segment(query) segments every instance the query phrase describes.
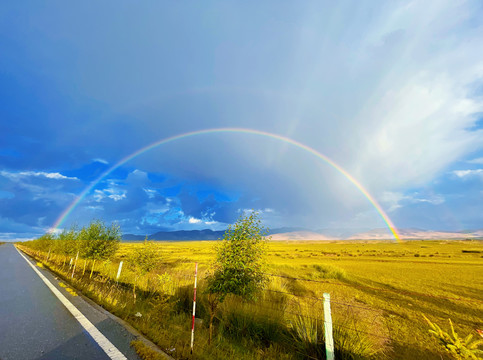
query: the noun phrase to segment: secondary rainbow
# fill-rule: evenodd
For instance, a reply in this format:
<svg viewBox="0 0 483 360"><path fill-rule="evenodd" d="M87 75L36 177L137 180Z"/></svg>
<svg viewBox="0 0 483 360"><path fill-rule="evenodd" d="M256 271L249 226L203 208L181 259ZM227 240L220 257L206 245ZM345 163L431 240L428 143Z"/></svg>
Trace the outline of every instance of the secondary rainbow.
<svg viewBox="0 0 483 360"><path fill-rule="evenodd" d="M184 133L159 140L140 149L125 157L105 171L80 193L75 199L62 213L53 225L50 231L54 231L59 228L68 216L93 188L103 179L109 174L119 167L140 155L159 146L178 140L201 135L220 133L227 133L250 134L257 135L279 140L304 150L312 154L330 165L342 174L359 189L359 190L370 202L380 215L396 240L400 240L397 230L390 218L370 193L350 174L343 168L337 164L331 159L312 148L304 144L290 138L280 135L258 130L243 128L213 128Z"/></svg>

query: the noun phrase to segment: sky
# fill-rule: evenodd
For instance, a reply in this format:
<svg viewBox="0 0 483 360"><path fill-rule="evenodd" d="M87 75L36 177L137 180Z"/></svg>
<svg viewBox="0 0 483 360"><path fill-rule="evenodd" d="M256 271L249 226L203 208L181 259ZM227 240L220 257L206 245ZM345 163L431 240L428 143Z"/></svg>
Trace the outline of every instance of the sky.
<svg viewBox="0 0 483 360"><path fill-rule="evenodd" d="M268 228L297 227L315 230L384 228L386 224L377 209L343 173L305 149L269 136L246 133L224 132L184 137L147 150L116 168L95 184L100 175L143 147L169 137L212 128L245 128L287 137L326 156L352 176L373 197L397 228L458 231L483 228L483 6L482 1L435 1L388 1L381 3L353 1L214 1L192 2L147 1L135 3L128 1L82 2L49 1L1 2L0 7L0 239L30 238L47 232L77 198L79 203L64 218L60 227L83 226L94 219L119 223L124 233L145 234L168 230L223 229L247 210L257 210ZM91 190L79 197L91 185Z"/></svg>

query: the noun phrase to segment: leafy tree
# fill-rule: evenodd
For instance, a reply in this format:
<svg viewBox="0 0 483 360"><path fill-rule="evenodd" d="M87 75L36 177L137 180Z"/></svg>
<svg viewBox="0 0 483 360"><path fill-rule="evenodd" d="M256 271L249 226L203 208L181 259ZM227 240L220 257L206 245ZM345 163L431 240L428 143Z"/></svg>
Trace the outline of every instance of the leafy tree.
<svg viewBox="0 0 483 360"><path fill-rule="evenodd" d="M95 260L106 260L112 257L115 253L118 250L122 235L118 224L114 223L109 227L99 220L95 220L86 227L82 228L79 234L80 247L82 250L82 255L87 258Z"/></svg>
<svg viewBox="0 0 483 360"><path fill-rule="evenodd" d="M48 249L52 246L54 242L54 238L53 234L49 233L46 233L37 239L32 241L32 248L42 251L48 251Z"/></svg>
<svg viewBox="0 0 483 360"><path fill-rule="evenodd" d="M54 246L54 252L58 254L63 255L64 259L64 265L67 257L75 255L78 249L78 232L74 225L70 230L64 230L60 233L55 241Z"/></svg>
<svg viewBox="0 0 483 360"><path fill-rule="evenodd" d="M138 279L153 270L160 262L160 258L156 244L152 241L148 241L146 236L143 244L135 247L133 252L130 255L128 259L128 264L131 269L136 273L133 288L133 294L134 302L136 299L136 292L135 292Z"/></svg>
<svg viewBox="0 0 483 360"><path fill-rule="evenodd" d="M234 225L230 225L225 232L223 240L215 247L216 253L216 259L213 265L213 270L207 279L207 288L210 316L210 342L212 337L213 320L219 303L223 302L228 294L236 295L246 300L256 300L256 293L263 287L266 282L266 275L264 274L266 247L268 229L262 227L258 212L252 211L248 215L242 214Z"/></svg>
<svg viewBox="0 0 483 360"><path fill-rule="evenodd" d="M109 227L99 220L95 220L86 227L82 228L79 234L79 248L83 257L93 260L91 275L92 276L93 271L96 260L106 260L111 258L115 253L118 250L122 235L118 224L114 223Z"/></svg>

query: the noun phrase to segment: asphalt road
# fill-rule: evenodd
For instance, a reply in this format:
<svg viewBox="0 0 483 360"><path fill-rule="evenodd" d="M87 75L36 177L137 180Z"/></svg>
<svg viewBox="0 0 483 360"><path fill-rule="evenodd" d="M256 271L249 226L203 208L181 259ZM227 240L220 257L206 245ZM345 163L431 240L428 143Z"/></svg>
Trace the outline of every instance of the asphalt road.
<svg viewBox="0 0 483 360"><path fill-rule="evenodd" d="M0 360L19 360L42 359L48 360L67 359L111 359L53 293L18 252L13 244L0 245ZM107 315L102 310L91 305L80 296L74 296L58 285L58 281L50 272L37 267L46 278L128 359L140 360L135 352L129 345L135 337L120 324Z"/></svg>

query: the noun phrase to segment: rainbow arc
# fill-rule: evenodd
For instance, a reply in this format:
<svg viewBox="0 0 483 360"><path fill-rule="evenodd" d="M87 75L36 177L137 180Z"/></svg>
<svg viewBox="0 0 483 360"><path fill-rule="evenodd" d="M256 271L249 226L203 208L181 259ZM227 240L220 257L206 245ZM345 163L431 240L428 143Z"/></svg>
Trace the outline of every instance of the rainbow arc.
<svg viewBox="0 0 483 360"><path fill-rule="evenodd" d="M88 185L60 215L50 230L52 232L57 230L65 221L71 213L98 183L115 170L124 164L137 157L149 151L162 145L182 139L209 134L222 133L228 133L249 134L272 138L289 144L308 152L328 164L335 169L350 181L363 194L376 210L382 218L396 241L400 240L397 230L390 218L371 194L365 189L363 185L359 182L343 168L325 155L306 145L290 138L280 135L258 130L243 128L213 128L189 132L165 138L150 144L136 151L125 157L110 167L97 178Z"/></svg>

